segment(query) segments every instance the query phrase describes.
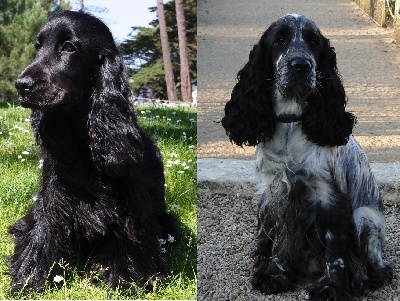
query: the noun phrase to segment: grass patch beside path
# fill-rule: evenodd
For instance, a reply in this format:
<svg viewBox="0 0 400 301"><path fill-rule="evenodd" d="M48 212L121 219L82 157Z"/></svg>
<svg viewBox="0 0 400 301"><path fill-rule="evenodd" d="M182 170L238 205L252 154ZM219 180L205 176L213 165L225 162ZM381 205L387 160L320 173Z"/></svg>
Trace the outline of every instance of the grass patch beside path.
<svg viewBox="0 0 400 301"><path fill-rule="evenodd" d="M33 293L24 297L30 299L95 299L99 300L110 299L144 299L161 300L165 299L186 300L196 300L196 235L197 231L196 202L196 109L181 106L141 105L136 108L139 122L150 135L154 137L163 155L166 183L166 198L168 210L178 217L182 230L182 238L173 249L165 252L170 279L170 283L158 285L153 293L146 293L140 290L137 296L131 296L118 290L111 293L106 284L93 285L89 280L91 276L67 264L64 265L66 273L73 276L58 289L46 287L42 293ZM30 127L29 115L31 111L14 104L0 103L0 258L0 299L8 299L12 297L7 293L11 279L6 273L8 269L5 258L13 253L13 242L11 237L7 232L7 228L11 225L26 212L39 185L40 169L41 164Z"/></svg>

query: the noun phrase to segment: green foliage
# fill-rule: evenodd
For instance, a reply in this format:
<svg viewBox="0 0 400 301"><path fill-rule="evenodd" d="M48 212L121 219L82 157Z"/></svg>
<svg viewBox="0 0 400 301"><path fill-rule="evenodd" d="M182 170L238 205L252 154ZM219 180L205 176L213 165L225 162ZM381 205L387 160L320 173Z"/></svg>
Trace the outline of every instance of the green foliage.
<svg viewBox="0 0 400 301"><path fill-rule="evenodd" d="M134 80L131 85L133 91L137 92L134 94L138 95L142 91L146 91L146 86L151 86L153 91L157 95L165 95L165 80L164 76L163 63L162 59L159 59L153 63L155 64L140 68L138 72L134 74Z"/></svg>
<svg viewBox="0 0 400 301"><path fill-rule="evenodd" d="M170 282L158 285L153 293L147 293L139 288L137 296L132 296L121 290L111 292L105 283L101 282L97 285L92 284L90 280L97 277L96 273L88 273L78 270L64 262L60 262L64 269L63 279L69 274L68 281L62 281L59 289L50 288L48 283L42 293L33 293L23 298L32 299L93 299L97 300L112 299L153 299L157 300L170 299L196 299L196 236L197 230L196 203L196 112L193 108L181 107L170 107L150 105L137 107L138 119L147 132L155 138L162 152L165 166L167 209L179 219L182 230L181 240L165 253L168 267ZM6 256L13 254L13 244L11 236L7 232L7 228L23 215L32 202L32 198L38 188L41 171L40 166L40 160L30 128L29 115L31 111L12 104L0 103L0 217L0 275L0 299L11 299L7 292L11 279L7 274ZM48 279L49 283L55 279Z"/></svg>
<svg viewBox="0 0 400 301"><path fill-rule="evenodd" d="M396 13L400 13L395 11L395 4L396 0L388 0L386 1L385 2L385 8L386 18L389 19L393 17Z"/></svg>
<svg viewBox="0 0 400 301"><path fill-rule="evenodd" d="M144 90L148 87L152 87L156 97L162 99L166 99L166 89L162 59L161 45L158 24L158 18L150 23L151 27L132 27L131 39L126 40L121 44L121 48L125 56L126 60L130 62L134 65L139 62L140 66L136 65L131 71L131 76L133 79L133 90L137 94ZM191 78L193 79L197 78L197 1L193 0L185 0L185 12L186 26L189 49ZM179 46L175 6L175 1L168 1L164 6L168 31L168 36L171 53L171 59L173 67L175 80L178 84L180 80ZM149 11L156 11L157 7L150 7Z"/></svg>
<svg viewBox="0 0 400 301"><path fill-rule="evenodd" d="M34 42L37 34L44 23L50 10L57 8L52 0L1 0L0 3L0 100L6 100L14 98L15 94L14 82L19 73L30 63L34 56Z"/></svg>

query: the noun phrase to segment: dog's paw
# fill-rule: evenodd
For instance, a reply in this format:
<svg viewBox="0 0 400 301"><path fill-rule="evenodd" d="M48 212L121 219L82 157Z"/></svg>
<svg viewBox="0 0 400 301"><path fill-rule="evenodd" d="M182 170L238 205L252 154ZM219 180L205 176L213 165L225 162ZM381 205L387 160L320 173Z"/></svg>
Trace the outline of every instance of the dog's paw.
<svg viewBox="0 0 400 301"><path fill-rule="evenodd" d="M274 294L287 291L294 290L296 287L293 281L290 280L288 276L284 274L277 275L257 274L256 272L251 280L251 282L253 289L258 290L265 294Z"/></svg>
<svg viewBox="0 0 400 301"><path fill-rule="evenodd" d="M290 271L286 270L278 261L277 259L270 259L263 256L257 256L254 267L254 273L251 282L253 289L258 290L266 294L273 294L288 291L296 289L295 280L291 275Z"/></svg>
<svg viewBox="0 0 400 301"><path fill-rule="evenodd" d="M44 287L44 281L40 281L32 282L32 279L28 278L25 280L20 280L22 281L14 280L12 281L10 287L8 291L8 294L14 299L21 299L31 292L42 292Z"/></svg>
<svg viewBox="0 0 400 301"><path fill-rule="evenodd" d="M25 285L21 283L11 283L10 288L8 290L8 294L14 298L19 298L17 297L23 296L24 292Z"/></svg>
<svg viewBox="0 0 400 301"><path fill-rule="evenodd" d="M309 292L309 300L312 301L352 301L353 297L347 292L342 289L340 289L327 285L319 284L312 286Z"/></svg>

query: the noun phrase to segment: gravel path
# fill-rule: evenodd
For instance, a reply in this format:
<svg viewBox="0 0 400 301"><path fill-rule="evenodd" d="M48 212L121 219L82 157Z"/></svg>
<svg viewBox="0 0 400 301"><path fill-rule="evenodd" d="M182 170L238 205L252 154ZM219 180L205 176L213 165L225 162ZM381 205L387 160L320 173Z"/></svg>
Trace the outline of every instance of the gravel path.
<svg viewBox="0 0 400 301"><path fill-rule="evenodd" d="M199 195L198 200L198 210L201 214L198 219L198 300L217 301L228 301L241 300L245 301L268 300L307 300L307 294L304 289L309 283L305 284L293 292L277 295L266 296L256 291L251 290L249 282L252 264L251 253L255 248L254 236L256 225L255 205L252 198L234 197L224 194L215 194L211 195ZM400 228L400 204L385 203L385 213L388 226L387 243L385 250L385 259L393 263L395 270L395 278L391 285L370 293L367 297L358 299L371 301L375 300L400 301L400 237L398 229Z"/></svg>

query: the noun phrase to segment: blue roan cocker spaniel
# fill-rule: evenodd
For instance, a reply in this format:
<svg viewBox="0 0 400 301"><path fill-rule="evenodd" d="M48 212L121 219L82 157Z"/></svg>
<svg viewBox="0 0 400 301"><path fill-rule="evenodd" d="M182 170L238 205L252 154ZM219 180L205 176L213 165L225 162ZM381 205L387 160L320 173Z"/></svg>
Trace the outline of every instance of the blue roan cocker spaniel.
<svg viewBox="0 0 400 301"><path fill-rule="evenodd" d="M113 288L119 287L133 291L135 285L152 287L156 279L166 278L165 264L160 252L159 239L175 234L176 227L173 217L167 213L164 198L164 174L160 152L150 137L139 127L132 105L129 100L130 89L121 55L107 26L95 17L82 12L60 11L52 15L38 35L36 43L37 56L16 80L20 103L25 107L32 109L32 128L43 157L43 175L37 197L27 214L10 227L9 231L15 238L15 253L9 257L10 273L12 277L11 292L41 290L46 282L54 285L53 278L57 275L65 275L59 260L78 266L79 270L86 270L102 279Z"/></svg>
<svg viewBox="0 0 400 301"><path fill-rule="evenodd" d="M240 146L244 145L257 146L256 164L261 180L258 215L259 225L257 236L258 246L255 252L255 267L251 282L254 288L268 294L272 294L294 289L298 277L315 277L319 279L309 290L310 300L351 300L353 296L360 296L391 281L393 269L382 259L382 250L385 240L385 222L381 196L363 150L351 134L356 119L354 115L345 111L346 95L337 70L335 53L328 40L320 32L315 23L301 15L291 14L280 18L269 27L250 53L249 61L238 74L238 81L226 106L222 123L231 141Z"/></svg>

